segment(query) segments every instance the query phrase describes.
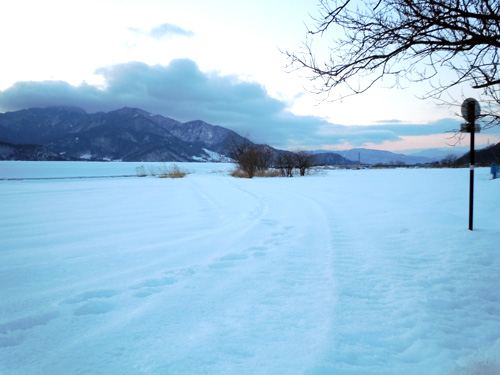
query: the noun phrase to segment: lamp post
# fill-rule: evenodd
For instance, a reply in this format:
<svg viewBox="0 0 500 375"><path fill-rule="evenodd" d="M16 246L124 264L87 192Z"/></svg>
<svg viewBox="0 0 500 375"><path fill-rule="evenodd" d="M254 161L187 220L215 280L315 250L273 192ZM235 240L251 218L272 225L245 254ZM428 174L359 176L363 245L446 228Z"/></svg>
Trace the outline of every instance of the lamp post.
<svg viewBox="0 0 500 375"><path fill-rule="evenodd" d="M474 145L475 139L475 133L480 131L480 126L475 124L475 120L479 117L481 111L479 103L474 98L468 98L463 103L461 107L462 116L467 122L461 126L461 132L466 132L470 133L470 172L469 205L469 230L473 231L473 206L474 182L475 149Z"/></svg>

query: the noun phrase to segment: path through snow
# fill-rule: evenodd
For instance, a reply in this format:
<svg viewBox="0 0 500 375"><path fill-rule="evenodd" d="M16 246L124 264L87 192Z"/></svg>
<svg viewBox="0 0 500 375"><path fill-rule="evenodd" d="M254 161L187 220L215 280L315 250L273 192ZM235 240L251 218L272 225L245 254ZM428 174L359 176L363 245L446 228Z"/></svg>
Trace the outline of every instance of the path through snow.
<svg viewBox="0 0 500 375"><path fill-rule="evenodd" d="M489 375L500 368L494 354L500 349L500 299L496 293L500 272L497 244L500 223L491 209L498 211L500 204L492 201L499 188L497 181L489 181L485 169L478 176L476 232L467 231L465 179L460 170L398 170L390 171L335 171L304 178L239 180L220 173L194 173L181 180L146 178L0 182L0 299L0 374L347 374L462 374L483 367L480 374Z"/></svg>

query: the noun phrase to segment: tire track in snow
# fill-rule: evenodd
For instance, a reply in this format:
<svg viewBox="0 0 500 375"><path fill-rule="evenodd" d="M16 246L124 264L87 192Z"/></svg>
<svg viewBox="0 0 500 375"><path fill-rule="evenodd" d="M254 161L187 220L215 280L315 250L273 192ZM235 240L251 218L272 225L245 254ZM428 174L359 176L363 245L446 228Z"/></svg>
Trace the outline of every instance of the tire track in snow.
<svg viewBox="0 0 500 375"><path fill-rule="evenodd" d="M216 219L215 225L211 228L209 236L224 236L229 239L240 237L253 228L267 212L269 204L264 198L257 195L246 189L242 188L240 184L225 177L219 177L211 176L210 179L202 178L198 179L192 178L192 188L195 193L204 203L203 211ZM220 184L230 185L232 189L224 188L224 194L221 195L220 188Z"/></svg>
<svg viewBox="0 0 500 375"><path fill-rule="evenodd" d="M237 188L266 203L266 210L260 214L250 230L240 232L242 241L247 241L246 237L252 238L244 251L254 257L262 257L262 263L247 273L244 268L246 262L252 260L237 253L230 253L215 260L209 267L229 273L232 267L237 267L238 279L230 278L231 282L221 288L218 292L231 294L230 289L245 290L238 285L246 283L258 289L259 285L250 282L256 275L267 289L256 296L250 295L259 311L254 311L257 320L267 320L282 328L283 332L262 332L263 345L274 346L272 350L279 352L279 338L288 342L298 342L293 352L281 353L290 362L283 368L293 368L298 374L312 366L321 356L329 338L327 334L331 329L333 306L335 302L335 290L332 273L332 251L329 218L322 204L306 193L297 194L294 187L288 189L287 184L292 181L284 179L274 180L238 181ZM322 286L311 293L311 284ZM306 353L302 352L305 345L311 349ZM259 349L254 347L247 352L255 352ZM275 323L279 316L280 323Z"/></svg>

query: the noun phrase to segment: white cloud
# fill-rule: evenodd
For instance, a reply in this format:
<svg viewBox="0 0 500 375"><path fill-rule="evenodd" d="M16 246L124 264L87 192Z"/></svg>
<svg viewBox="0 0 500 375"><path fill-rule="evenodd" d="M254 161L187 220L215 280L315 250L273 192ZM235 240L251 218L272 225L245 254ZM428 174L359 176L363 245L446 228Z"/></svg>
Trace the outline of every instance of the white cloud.
<svg viewBox="0 0 500 375"><path fill-rule="evenodd" d="M169 23L165 23L155 26L149 30L143 30L136 28L132 27L128 29L135 34L150 37L154 39L159 40L173 37L178 36L190 37L194 36L194 32L192 31L181 28L180 26Z"/></svg>

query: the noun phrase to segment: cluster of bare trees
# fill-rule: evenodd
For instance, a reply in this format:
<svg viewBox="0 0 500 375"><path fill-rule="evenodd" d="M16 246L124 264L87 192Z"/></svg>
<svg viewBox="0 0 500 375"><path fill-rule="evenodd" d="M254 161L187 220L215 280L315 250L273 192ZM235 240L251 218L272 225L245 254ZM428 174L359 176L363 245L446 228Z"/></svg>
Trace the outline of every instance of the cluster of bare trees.
<svg viewBox="0 0 500 375"><path fill-rule="evenodd" d="M368 0L364 1L344 0L319 0L320 15L315 18L315 26L310 29L302 51L287 53L292 67L310 70L312 80L319 82L317 86L319 92L331 94L339 84L348 87L352 94L362 93L372 87L374 83L384 78L393 78L394 85L400 85L400 80L430 82L431 88L426 96L450 103L441 96L452 87L465 84L477 90L484 110L483 116L490 126L500 124L500 0ZM326 59L317 59L319 52L313 41L319 38L327 38L331 56ZM453 98L451 102L461 103L460 98Z"/></svg>
<svg viewBox="0 0 500 375"><path fill-rule="evenodd" d="M263 175L271 168L276 168L283 177L293 177L294 170L298 170L301 176L304 176L307 172L314 164L314 155L304 151L288 152L290 151L277 151L266 145L258 145L248 142L236 143L234 141L230 148L229 155L237 165L239 169L243 171L251 178L257 175Z"/></svg>
<svg viewBox="0 0 500 375"><path fill-rule="evenodd" d="M287 177L293 177L294 171L296 169L298 169L301 176L304 176L309 169L314 165L314 155L309 153L305 151L297 151L295 152L282 152L277 155L275 159L275 167L279 170L281 175Z"/></svg>
<svg viewBox="0 0 500 375"><path fill-rule="evenodd" d="M253 177L257 174L262 174L273 166L274 152L268 145L256 145L249 142L243 142L239 143L233 142L233 143L229 151L229 155L235 162L241 170L247 173L249 178Z"/></svg>

